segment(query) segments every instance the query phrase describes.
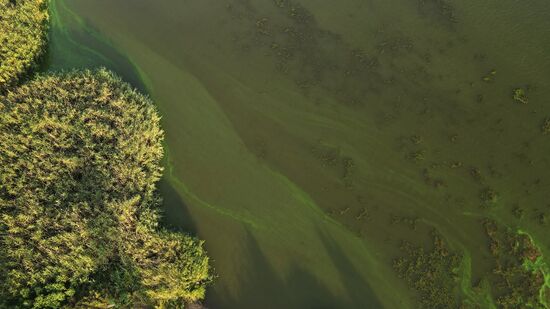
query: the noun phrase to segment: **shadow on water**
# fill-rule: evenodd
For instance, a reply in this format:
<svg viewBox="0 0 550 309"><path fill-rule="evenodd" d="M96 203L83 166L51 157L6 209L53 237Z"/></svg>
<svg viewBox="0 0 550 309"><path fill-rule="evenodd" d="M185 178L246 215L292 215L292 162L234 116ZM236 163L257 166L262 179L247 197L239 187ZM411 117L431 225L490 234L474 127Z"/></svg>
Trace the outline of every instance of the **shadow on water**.
<svg viewBox="0 0 550 309"><path fill-rule="evenodd" d="M318 233L320 238L323 243L326 250L338 271L339 274L354 307L355 308L382 308L382 305L378 302L377 298L368 282L367 282L361 277L360 273L343 251L337 242L319 228Z"/></svg>
<svg viewBox="0 0 550 309"><path fill-rule="evenodd" d="M343 297L339 295L334 295L332 291L305 269L297 265L291 266L285 275L274 269L262 251L258 242L250 231L246 231L243 240L247 258L242 262L246 264L240 278L239 294L235 295L219 286L208 292L206 304L208 308L295 308L306 309L351 308L382 308L371 291L370 287L359 276L351 263L334 242L323 236L323 240L336 267L342 278L346 278L344 285L349 297Z"/></svg>
<svg viewBox="0 0 550 309"><path fill-rule="evenodd" d="M305 269L297 265L292 265L286 273L282 273L273 268L260 246L256 238L249 230L245 229L242 238L242 247L246 257L241 263L245 264L240 273L237 296L221 286L213 286L208 292L206 304L208 308L304 308L317 309L340 308L381 308L367 283L361 279L356 270L337 244L322 232L318 233L341 277L344 281L344 286L349 297L335 295L309 272ZM158 186L163 199L163 225L170 229L188 232L196 235L198 231L196 224L191 215L188 207L179 194L166 179L162 179Z"/></svg>
<svg viewBox="0 0 550 309"><path fill-rule="evenodd" d="M222 286L218 285L211 287L206 298L206 306L211 309L222 308L289 308L312 309L345 308L382 308L368 283L361 277L360 273L342 250L338 243L319 228L318 234L343 284L347 297L333 294L330 288L326 286L307 270L298 265L291 265L284 274L273 268L260 246L259 242L249 230L245 229L242 238L242 249L246 258L241 262L246 266L242 268L238 282L238 291L236 295ZM158 186L163 199L163 225L170 229L188 232L194 235L198 233L197 226L191 215L188 207L179 194L166 179L162 179Z"/></svg>
<svg viewBox="0 0 550 309"><path fill-rule="evenodd" d="M158 184L159 192L163 199L162 206L162 224L168 228L192 233L193 235L197 235L197 230L196 225L189 212L188 207L182 199L180 195L164 177Z"/></svg>

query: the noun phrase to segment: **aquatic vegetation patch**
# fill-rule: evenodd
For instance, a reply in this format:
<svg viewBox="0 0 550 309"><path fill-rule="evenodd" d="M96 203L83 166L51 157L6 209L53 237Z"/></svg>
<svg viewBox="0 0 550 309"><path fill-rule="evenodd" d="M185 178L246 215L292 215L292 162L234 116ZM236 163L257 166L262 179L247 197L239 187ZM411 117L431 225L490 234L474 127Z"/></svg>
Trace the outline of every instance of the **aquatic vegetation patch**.
<svg viewBox="0 0 550 309"><path fill-rule="evenodd" d="M47 34L48 23L47 0L0 0L0 92L15 84L19 78L35 65L37 60L44 51Z"/></svg>
<svg viewBox="0 0 550 309"><path fill-rule="evenodd" d="M529 100L527 96L527 91L523 88L515 88L513 91L513 96L512 96L514 100L515 101L522 104L528 104Z"/></svg>
<svg viewBox="0 0 550 309"><path fill-rule="evenodd" d="M489 277L491 284L492 293L498 306L504 308L548 308L548 293L550 285L549 280L549 269L543 258L542 252L536 245L531 237L525 232L514 232L509 229L498 226L497 223L491 220L485 220L484 225L485 231L490 240L490 251L495 263L492 273Z"/></svg>
<svg viewBox="0 0 550 309"><path fill-rule="evenodd" d="M208 259L200 241L180 233L173 233L159 227L158 207L160 200L155 186L162 173L161 165L163 133L159 123L160 119L152 102L108 71L102 69L97 71L74 71L66 74L42 75L0 97L0 173L1 177L0 202L0 307L56 308L66 306L100 307L180 304L184 301L195 301L204 297L205 286L210 280Z"/></svg>
<svg viewBox="0 0 550 309"><path fill-rule="evenodd" d="M549 134L550 134L550 118L547 118L543 120L541 127L541 132L546 135Z"/></svg>
<svg viewBox="0 0 550 309"><path fill-rule="evenodd" d="M426 151L424 150L418 150L410 153L409 152L408 158L413 161L416 162L424 161L426 157Z"/></svg>
<svg viewBox="0 0 550 309"><path fill-rule="evenodd" d="M485 205L493 205L497 203L499 199L499 195L498 192L493 189L489 187L483 189L480 194L480 198Z"/></svg>
<svg viewBox="0 0 550 309"><path fill-rule="evenodd" d="M353 158L349 157L342 153L342 150L338 147L327 144L320 140L311 147L311 152L314 157L319 160L324 167L330 167L338 171L338 176L342 181L346 187L351 188L353 185L353 176L356 169L356 164Z"/></svg>
<svg viewBox="0 0 550 309"><path fill-rule="evenodd" d="M447 26L451 26L459 21L456 15L456 11L453 5L449 1L445 0L418 0L418 5L419 11L422 16L430 17L441 22L449 25Z"/></svg>
<svg viewBox="0 0 550 309"><path fill-rule="evenodd" d="M289 0L274 0L272 3L277 12L276 16L268 18L260 14L244 1L236 1L228 9L233 16L243 20L243 24L249 27L252 37L237 43L248 50L248 46L253 45L266 51L273 61L275 70L290 79L304 94L313 89L317 89L338 98L339 103L349 106L357 107L364 104L365 95L371 92L379 85L384 82L375 70L379 62L376 56L370 55L364 50L348 45L337 35L320 27L312 13L298 2ZM396 52L402 49L409 49L413 46L407 39L400 36L396 39L384 39L382 49ZM341 80L346 82L336 84L334 80Z"/></svg>
<svg viewBox="0 0 550 309"><path fill-rule="evenodd" d="M417 135L413 135L410 138L410 140L414 145L418 145L422 143L424 139L423 138L422 136Z"/></svg>
<svg viewBox="0 0 550 309"><path fill-rule="evenodd" d="M399 277L407 282L408 285L418 293L420 307L425 308L451 308L456 306L461 303L457 291L459 279L459 270L462 257L459 253L452 252L438 233L433 232L433 248L427 250L422 247L414 245L408 242L403 242L401 249L404 255L394 261L393 266Z"/></svg>
<svg viewBox="0 0 550 309"><path fill-rule="evenodd" d="M494 69L492 70L482 77L482 81L487 82L487 83L494 82L496 75L497 71Z"/></svg>

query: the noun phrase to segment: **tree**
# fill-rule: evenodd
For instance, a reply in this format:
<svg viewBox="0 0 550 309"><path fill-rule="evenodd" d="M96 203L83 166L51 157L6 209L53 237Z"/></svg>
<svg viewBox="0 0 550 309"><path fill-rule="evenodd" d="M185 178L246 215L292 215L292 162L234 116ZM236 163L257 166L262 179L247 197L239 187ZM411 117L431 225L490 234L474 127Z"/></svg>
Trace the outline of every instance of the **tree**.
<svg viewBox="0 0 550 309"><path fill-rule="evenodd" d="M22 75L29 71L36 64L36 60L40 57L44 50L47 36L48 23L48 16L46 0L0 0L0 92L4 91L9 87L14 85Z"/></svg>
<svg viewBox="0 0 550 309"><path fill-rule="evenodd" d="M182 234L170 232L159 227L158 196L155 186L162 173L161 165L163 133L159 126L160 119L151 101L137 92L112 73L103 69L96 71L75 71L64 74L42 75L0 97L0 266L0 306L17 307L54 308L103 302L119 306L138 304L161 305L203 299L206 284L211 280L207 257L200 241Z"/></svg>

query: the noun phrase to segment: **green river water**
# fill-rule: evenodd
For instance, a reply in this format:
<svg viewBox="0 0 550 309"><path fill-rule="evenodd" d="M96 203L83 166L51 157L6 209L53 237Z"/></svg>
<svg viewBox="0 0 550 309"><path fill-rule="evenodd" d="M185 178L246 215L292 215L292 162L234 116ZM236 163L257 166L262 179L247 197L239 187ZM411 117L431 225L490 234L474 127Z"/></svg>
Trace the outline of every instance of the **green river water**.
<svg viewBox="0 0 550 309"><path fill-rule="evenodd" d="M543 256L537 261L543 275L538 304L523 303L525 307L544 308L550 301L550 281L546 264L550 262L550 2L544 0L339 0L57 0L53 1L50 49L45 66L50 70L106 66L152 97L162 115L166 139L165 179L161 183L167 225L193 233L205 240L217 277L207 294L205 305L210 308L427 308L423 298L439 298L412 284L394 267L397 259L411 260L415 252L431 252L434 230L450 252L460 256L459 263L431 282L428 290L444 287L454 301L438 308L474 305L484 309L501 307L496 300L505 293L494 270L499 261L493 256L483 222L486 218L514 234L527 234ZM414 245L414 252L403 250L403 241ZM514 88L525 93L515 101ZM414 275L413 282L423 278L426 273Z"/></svg>

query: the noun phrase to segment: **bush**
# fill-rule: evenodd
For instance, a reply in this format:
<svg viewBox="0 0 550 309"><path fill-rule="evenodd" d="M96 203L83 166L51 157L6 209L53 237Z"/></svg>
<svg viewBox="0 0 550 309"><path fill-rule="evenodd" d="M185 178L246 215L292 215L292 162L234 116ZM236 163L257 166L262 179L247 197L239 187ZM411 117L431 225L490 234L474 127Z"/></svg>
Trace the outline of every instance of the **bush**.
<svg viewBox="0 0 550 309"><path fill-rule="evenodd" d="M161 175L162 141L163 135L153 103L107 70L75 72L66 74L43 75L0 97L0 266L0 306L47 308L98 302L120 305L136 303L158 305L202 299L206 283L210 280L208 260L200 242L190 237L166 231L158 227L159 214L156 210L159 202L155 186Z"/></svg>
<svg viewBox="0 0 550 309"><path fill-rule="evenodd" d="M0 0L0 92L5 91L6 88L15 84L22 75L34 66L37 59L44 51L47 31L48 14L47 9L46 0Z"/></svg>

